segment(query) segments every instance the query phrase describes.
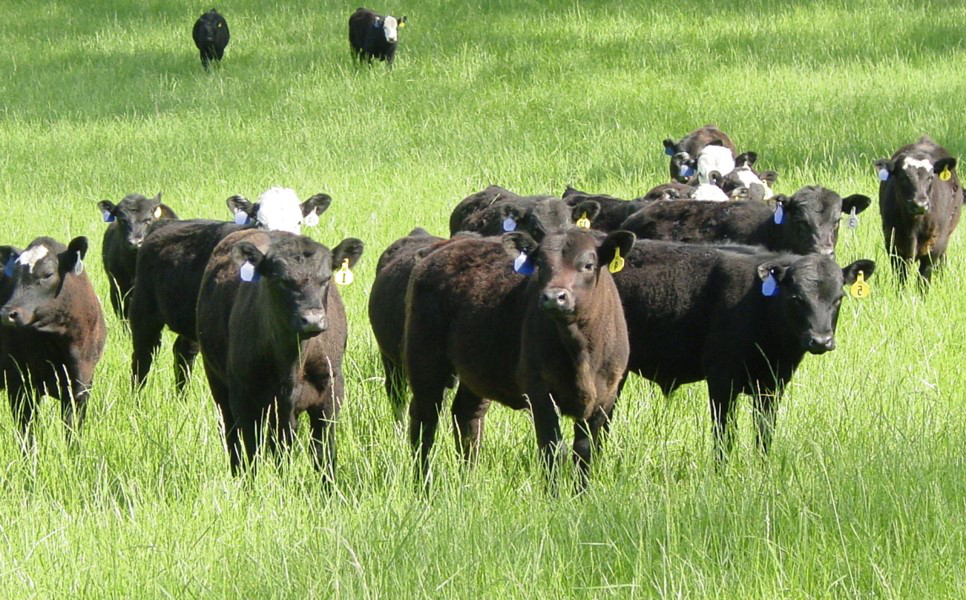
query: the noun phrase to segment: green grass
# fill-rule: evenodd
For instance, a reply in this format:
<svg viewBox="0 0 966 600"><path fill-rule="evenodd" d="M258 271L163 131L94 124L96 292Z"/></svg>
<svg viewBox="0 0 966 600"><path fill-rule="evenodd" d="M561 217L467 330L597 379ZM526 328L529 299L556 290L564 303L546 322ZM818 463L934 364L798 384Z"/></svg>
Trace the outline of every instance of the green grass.
<svg viewBox="0 0 966 600"><path fill-rule="evenodd" d="M339 486L325 495L303 446L281 470L268 463L251 482L230 477L214 405L199 370L185 398L174 395L169 336L146 389L137 397L128 392L130 340L114 315L81 442L67 449L55 401L45 401L37 423L38 449L22 457L10 415L0 411L0 587L3 598L960 598L966 595L966 374L963 234L953 236L948 268L927 297L896 289L884 255L875 207L838 244L842 263L866 256L879 262L872 299L844 303L834 353L806 358L781 406L773 453L762 463L753 452L748 400L739 404L739 445L722 473L712 460L706 390L694 384L668 402L649 384L634 379L621 402L609 442L584 496L546 495L527 414L492 408L480 465L467 473L457 463L448 426L438 433L433 492L426 498L413 488L407 442L393 424L364 307L379 251L418 224L443 235L451 208L464 196L495 182L523 193L561 192L566 184L630 198L665 180L668 167L659 142L713 121L780 175L779 192L818 183L844 193L877 194L872 162L927 132L957 154L966 148L963 114L966 5L947 2L749 0L745 2L394 2L376 8L409 15L395 69L356 69L349 59L344 23L355 4L229 0L218 4L234 35L222 66L206 76L190 39L191 24L205 6L183 1L6 2L0 4L0 203L0 242L24 245L36 236L89 236L97 249L104 229L95 202L159 190L182 217L229 218L223 199L237 192L252 198L271 185L290 185L302 196L325 190L335 201L311 236L331 246L350 234L368 245L353 285L343 290L350 318L346 397L338 432ZM103 302L109 288L96 251L88 269Z"/></svg>

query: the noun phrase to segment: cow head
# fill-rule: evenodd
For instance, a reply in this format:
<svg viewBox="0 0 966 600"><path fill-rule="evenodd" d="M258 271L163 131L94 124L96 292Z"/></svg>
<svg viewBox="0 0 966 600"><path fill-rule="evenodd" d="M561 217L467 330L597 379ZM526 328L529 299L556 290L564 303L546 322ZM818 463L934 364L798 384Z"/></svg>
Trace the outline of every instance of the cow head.
<svg viewBox="0 0 966 600"><path fill-rule="evenodd" d="M390 43L396 43L398 40L398 29L404 27L406 22L406 15L398 19L393 16L387 16L383 18L377 18L374 22L374 27L378 29L382 29L386 41Z"/></svg>
<svg viewBox="0 0 966 600"><path fill-rule="evenodd" d="M159 193L154 197L149 199L139 194L131 194L122 199L120 203L115 204L108 200L104 200L97 203L97 207L101 211L104 221L109 223L114 222L121 233L121 238L126 247L133 250L139 248L142 243L150 225L159 218L176 219L177 215L168 207L161 203L161 194Z"/></svg>
<svg viewBox="0 0 966 600"><path fill-rule="evenodd" d="M671 156L670 165L670 171L672 179L677 182L686 184L692 182L696 176L696 160L690 156L687 152L677 152Z"/></svg>
<svg viewBox="0 0 966 600"><path fill-rule="evenodd" d="M797 254L817 253L833 256L837 241L840 221L842 213L849 214L854 207L856 213L862 212L872 203L869 197L857 194L842 198L834 191L817 186L808 186L798 190L791 198L781 194L775 197L776 209L775 222L780 231L786 249Z"/></svg>
<svg viewBox="0 0 966 600"><path fill-rule="evenodd" d="M526 233L514 232L504 234L502 241L504 248L517 266L522 261L530 261L535 269L537 299L540 309L552 319L568 323L572 323L588 312L603 269L607 270L617 254L622 258L628 255L636 239L633 233L625 231L615 231L604 236L599 233L578 228L572 228L561 232L551 232L539 243Z"/></svg>
<svg viewBox="0 0 966 600"><path fill-rule="evenodd" d="M231 196L225 202L234 215L235 224L254 224L261 229L273 231L284 231L299 234L302 225L312 227L318 224L320 215L327 210L333 200L328 194L320 193L314 195L304 202L300 202L294 191L288 188L273 187L262 194L257 202L253 203L240 195Z"/></svg>
<svg viewBox="0 0 966 600"><path fill-rule="evenodd" d="M197 23L197 29L199 40L207 44L211 44L215 41L217 29L224 27L224 20L222 16L213 9L208 12L202 14Z"/></svg>
<svg viewBox="0 0 966 600"><path fill-rule="evenodd" d="M0 246L0 260L4 265L3 295L7 298L0 310L0 325L12 327L29 327L40 330L56 324L53 320L59 312L57 300L67 279L81 275L84 267L83 261L88 249L87 237L76 237L66 246L48 237L36 238L23 252L11 246Z"/></svg>
<svg viewBox="0 0 966 600"><path fill-rule="evenodd" d="M956 158L946 157L935 160L924 157L901 156L895 160L883 159L875 161L874 165L883 186L892 180L900 204L906 212L912 215L923 215L931 208L930 201L933 187L941 181L940 176L944 171L953 173L957 163Z"/></svg>
<svg viewBox="0 0 966 600"><path fill-rule="evenodd" d="M350 268L357 262L363 251L363 242L354 238L347 238L332 250L304 236L281 234L272 238L272 243L264 253L249 241L240 241L232 247L231 256L242 272L242 278L267 287L270 306L260 308L266 310L295 334L304 337L312 336L327 329L326 304L334 270L345 264ZM251 264L252 273L246 278L242 269Z"/></svg>
<svg viewBox="0 0 966 600"><path fill-rule="evenodd" d="M776 286L774 294L776 300L781 303L781 313L787 328L799 342L801 351L820 355L835 348L834 336L841 302L844 295L843 287L855 283L860 271L867 280L875 270L875 262L864 259L856 261L844 268L840 268L830 257L816 254L804 256L784 256L757 266L757 275L763 282L773 277Z"/></svg>

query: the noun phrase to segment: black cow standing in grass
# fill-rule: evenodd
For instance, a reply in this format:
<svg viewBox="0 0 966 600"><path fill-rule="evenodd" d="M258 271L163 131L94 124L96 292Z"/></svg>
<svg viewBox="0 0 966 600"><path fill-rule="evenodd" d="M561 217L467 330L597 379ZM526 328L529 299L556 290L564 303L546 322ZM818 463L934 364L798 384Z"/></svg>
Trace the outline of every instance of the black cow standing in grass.
<svg viewBox="0 0 966 600"><path fill-rule="evenodd" d="M880 178L879 205L886 248L902 283L907 279L908 261L919 261L918 270L924 284L930 282L933 269L943 263L950 236L958 224L964 197L955 169L957 162L946 149L925 136L915 143L900 148L891 158L876 161L875 166Z"/></svg>
<svg viewBox="0 0 966 600"><path fill-rule="evenodd" d="M353 266L362 254L363 242L350 237L331 250L308 238L285 232L246 230L229 235L214 249L202 280L197 306L198 339L208 380L216 403L221 411L232 470L236 473L255 456L263 426L267 425L271 448L290 445L300 412L309 412L316 464L328 481L334 477L336 457L335 427L345 384L341 366L347 339L347 324L344 306L333 279L334 270Z"/></svg>
<svg viewBox="0 0 966 600"><path fill-rule="evenodd" d="M102 354L106 337L106 327L100 303L84 270L83 259L88 251L88 240L84 237L75 238L66 246L48 237L36 238L23 252L11 246L0 246L0 262L4 265L0 286L0 368L15 419L26 439L38 398L45 394L59 399L68 438L82 425L95 367Z"/></svg>
<svg viewBox="0 0 966 600"><path fill-rule="evenodd" d="M502 239L455 239L427 255L412 272L407 298L403 351L406 373L414 395L410 407L410 441L424 476L428 476L429 455L435 436L444 390L456 375L460 383L452 408L458 445L468 461L476 455L482 435L483 420L491 399L516 409L531 409L539 448L551 476L564 448L557 412L575 418L573 454L580 470L582 484L586 484L593 446L600 441L601 429L613 404L629 351L622 307L608 267L617 254L626 255L635 240L633 234L619 230L608 235L573 227L547 234L540 243L524 232L505 233Z"/></svg>
<svg viewBox="0 0 966 600"><path fill-rule="evenodd" d="M627 259L625 269L614 277L625 311L630 342L629 370L657 383L667 396L682 384L705 380L708 386L718 459L725 458L731 443L727 422L738 393L748 393L754 398L759 448L767 451L774 428L777 401L806 353L819 354L832 350L843 288L855 282L860 272L868 279L876 267L872 260L859 260L841 269L828 255L812 254L805 256L769 252L753 247L721 247L646 240L638 241Z"/></svg>
<svg viewBox="0 0 966 600"><path fill-rule="evenodd" d="M161 203L161 193L149 199L139 194L130 194L116 204L108 200L98 202L97 207L102 213L104 221L109 223L102 242L102 261L110 283L110 300L115 314L122 319L128 319L131 295L135 282L135 274L138 251L147 233L149 226L159 219L177 219L177 216L171 208Z"/></svg>
<svg viewBox="0 0 966 600"><path fill-rule="evenodd" d="M867 196L857 194L842 198L836 192L817 186L809 186L801 189L790 197L780 195L775 197L774 208L763 202L707 202L694 200L651 203L628 218L620 227L636 234L639 238L680 241L696 243L711 242L725 242L763 246L771 250L806 254L814 252L833 255L837 241L842 213L849 214L853 207L858 214L872 203Z"/></svg>
<svg viewBox="0 0 966 600"><path fill-rule="evenodd" d="M216 9L212 8L207 13L203 13L195 23L192 32L193 40L199 51L201 62L205 70L209 72L212 59L220 62L224 55L224 51L230 40L230 34L227 22L222 15L218 13Z"/></svg>
<svg viewBox="0 0 966 600"><path fill-rule="evenodd" d="M370 64L375 59L386 62L388 66L392 66L398 43L398 29L404 27L407 17L397 18L391 15L383 16L371 10L360 7L349 17L349 39L351 50L360 62L365 60Z"/></svg>

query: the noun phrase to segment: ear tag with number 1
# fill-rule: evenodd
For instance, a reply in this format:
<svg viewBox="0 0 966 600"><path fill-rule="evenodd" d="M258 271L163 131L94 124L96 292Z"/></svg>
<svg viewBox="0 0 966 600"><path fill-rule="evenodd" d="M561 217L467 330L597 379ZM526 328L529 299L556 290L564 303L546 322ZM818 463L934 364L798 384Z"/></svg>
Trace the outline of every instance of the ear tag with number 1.
<svg viewBox="0 0 966 600"><path fill-rule="evenodd" d="M234 216L234 223L240 225L245 225L249 223L249 218L248 214L243 211L237 211Z"/></svg>
<svg viewBox="0 0 966 600"><path fill-rule="evenodd" d="M504 232L510 232L516 230L517 224L515 220L512 216L509 216L503 221L502 225Z"/></svg>
<svg viewBox="0 0 966 600"><path fill-rule="evenodd" d="M774 223L779 225L784 224L785 220L785 213L782 204L778 203L776 207L774 214Z"/></svg>
<svg viewBox="0 0 966 600"><path fill-rule="evenodd" d="M773 274L769 273L768 277L763 281L761 290L763 296L768 297L773 297L778 295L778 284Z"/></svg>
<svg viewBox="0 0 966 600"><path fill-rule="evenodd" d="M939 179L943 181L949 181L951 178L951 173L948 166L945 166L943 170L941 171L939 175Z"/></svg>
<svg viewBox="0 0 966 600"><path fill-rule="evenodd" d="M591 225L590 219L587 216L585 211L580 218L576 222L576 226L580 228L589 229Z"/></svg>
<svg viewBox="0 0 966 600"><path fill-rule="evenodd" d="M847 222L848 228L855 230L859 225L859 219L856 214L856 209L854 205L851 209Z"/></svg>
<svg viewBox="0 0 966 600"><path fill-rule="evenodd" d="M523 275L531 275L534 271L534 265L532 261L525 252L521 251L517 258L513 261L513 270L517 273Z"/></svg>
<svg viewBox="0 0 966 600"><path fill-rule="evenodd" d="M615 253L613 258L608 265L608 269L610 273L615 274L619 272L624 268L625 260L620 255L620 249L615 247Z"/></svg>
<svg viewBox="0 0 966 600"><path fill-rule="evenodd" d="M871 288L865 281L863 271L859 270L856 281L850 288L850 295L855 298L860 299L865 299L871 295Z"/></svg>
<svg viewBox="0 0 966 600"><path fill-rule="evenodd" d="M349 266L349 259L344 259L340 267L336 272L334 277L337 284L341 286L349 285L354 281L354 276Z"/></svg>
<svg viewBox="0 0 966 600"><path fill-rule="evenodd" d="M260 275L256 272L255 267L251 262L247 261L240 267L240 279L245 282L256 282L260 279Z"/></svg>

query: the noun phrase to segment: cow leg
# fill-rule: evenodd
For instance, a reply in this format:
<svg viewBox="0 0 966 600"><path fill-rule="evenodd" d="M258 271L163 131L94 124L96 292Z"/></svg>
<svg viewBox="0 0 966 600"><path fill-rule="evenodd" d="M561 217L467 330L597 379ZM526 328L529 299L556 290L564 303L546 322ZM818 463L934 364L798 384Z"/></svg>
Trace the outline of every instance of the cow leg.
<svg viewBox="0 0 966 600"><path fill-rule="evenodd" d="M210 71L210 60L207 55L207 54L203 48L200 52L200 57L203 67L207 73Z"/></svg>
<svg viewBox="0 0 966 600"><path fill-rule="evenodd" d="M381 355L385 378L384 387L392 407L394 418L397 425L401 426L404 422L406 412L405 397L406 387L403 370L400 365L395 364L386 355Z"/></svg>
<svg viewBox="0 0 966 600"><path fill-rule="evenodd" d="M927 254L918 258L919 266L918 270L920 277L918 284L921 291L927 291L931 283L931 278L935 263L934 263L932 255Z"/></svg>
<svg viewBox="0 0 966 600"><path fill-rule="evenodd" d="M562 457L566 452L566 448L563 442L559 420L552 397L548 391L542 390L537 392L531 391L527 395L530 401L538 448L542 458L552 494L557 494L556 472L558 464L562 462ZM529 390L539 389L531 386Z"/></svg>
<svg viewBox="0 0 966 600"><path fill-rule="evenodd" d="M61 403L62 419L64 423L66 437L68 444L72 443L75 437L79 432L85 418L87 405L90 393L91 377L89 376L82 380L78 378L72 379L71 385L61 392Z"/></svg>
<svg viewBox="0 0 966 600"><path fill-rule="evenodd" d="M13 417L19 428L21 449L25 455L36 443L30 427L34 414L36 398L34 393L24 385L22 379L18 376L8 378L7 387L8 399L10 404Z"/></svg>
<svg viewBox="0 0 966 600"><path fill-rule="evenodd" d="M429 473L429 458L438 424L439 412L443 401L444 381L440 381L437 385L424 385L412 381L413 397L409 407L410 425L409 430L410 444L418 459L416 465L419 474L424 483L428 485Z"/></svg>
<svg viewBox="0 0 966 600"><path fill-rule="evenodd" d="M142 387L151 367L154 354L157 350L161 343L161 336L164 325L156 311L151 309L141 310L134 306L131 314L133 318L130 321L133 351L132 356L132 385L136 390Z"/></svg>
<svg viewBox="0 0 966 600"><path fill-rule="evenodd" d="M195 360L199 352L199 346L197 342L179 334L173 345L173 350L175 370L175 378L176 388L179 392L183 392L188 383Z"/></svg>
<svg viewBox="0 0 966 600"><path fill-rule="evenodd" d="M722 377L708 377L709 397L716 456L719 464L723 464L730 453L733 442L733 434L729 425L730 411L736 397L735 388L730 378Z"/></svg>
<svg viewBox="0 0 966 600"><path fill-rule="evenodd" d="M459 385L451 409L454 426L454 436L457 449L465 463L474 464L478 456L480 444L482 439L484 420L490 401L479 397L468 389L466 385Z"/></svg>
<svg viewBox="0 0 966 600"><path fill-rule="evenodd" d="M322 392L318 402L312 404L307 410L309 416L314 454L314 464L316 469L321 472L324 484L328 485L334 482L337 464L336 435L336 422L344 392L344 379L341 371L335 371L332 375L330 382Z"/></svg>
<svg viewBox="0 0 966 600"><path fill-rule="evenodd" d="M763 456L766 455L770 447L776 423L777 413L777 406L780 395L779 391L760 390L754 394L754 416L756 427L756 438L757 446Z"/></svg>
<svg viewBox="0 0 966 600"><path fill-rule="evenodd" d="M428 485L430 476L429 467L429 458L437 427L445 389L453 374L453 370L447 358L445 346L441 341L446 339L445 323L437 318L422 318L416 313L407 319L405 346L405 367L412 394L409 410L410 421L409 436L412 449L417 458L415 466L424 485ZM417 305L419 297L415 294L410 301Z"/></svg>

